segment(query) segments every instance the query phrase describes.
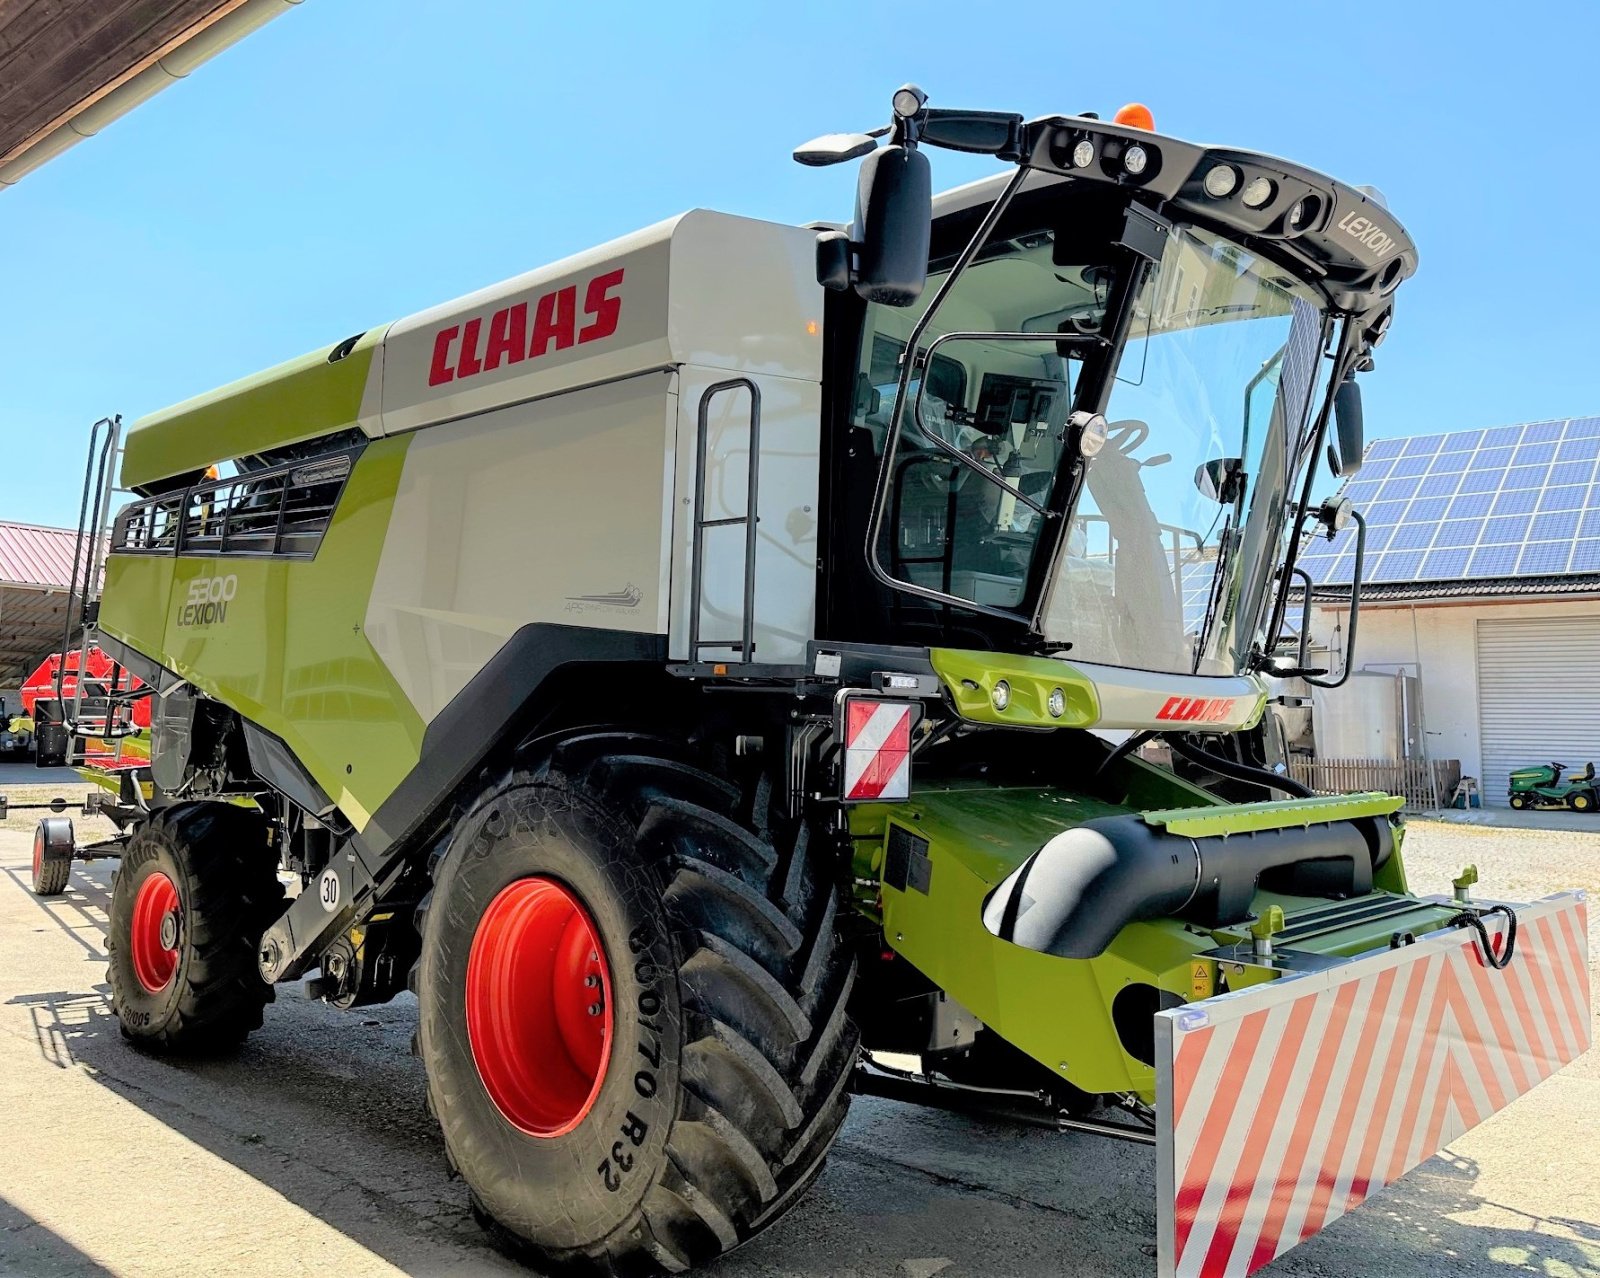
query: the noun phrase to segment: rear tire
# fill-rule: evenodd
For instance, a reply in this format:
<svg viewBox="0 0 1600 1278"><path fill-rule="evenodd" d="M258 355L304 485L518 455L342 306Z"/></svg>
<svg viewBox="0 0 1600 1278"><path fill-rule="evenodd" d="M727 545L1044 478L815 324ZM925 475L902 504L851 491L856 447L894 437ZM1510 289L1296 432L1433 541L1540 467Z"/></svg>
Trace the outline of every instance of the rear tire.
<svg viewBox="0 0 1600 1278"><path fill-rule="evenodd" d="M1585 790L1571 791L1567 797L1567 805L1573 812L1589 812L1595 809L1595 798L1592 792Z"/></svg>
<svg viewBox="0 0 1600 1278"><path fill-rule="evenodd" d="M55 896L64 892L69 882L75 844L75 832L70 818L54 816L41 819L36 826L33 850L32 869L32 885L34 893L39 896Z"/></svg>
<svg viewBox="0 0 1600 1278"><path fill-rule="evenodd" d="M259 974L257 950L264 932L281 912L284 892L276 873L276 859L268 844L266 823L258 812L223 802L198 802L167 807L141 824L130 837L112 889L107 940L112 1001L124 1035L142 1046L200 1054L232 1047L261 1025L264 1007L275 993Z"/></svg>
<svg viewBox="0 0 1600 1278"><path fill-rule="evenodd" d="M669 743L606 733L568 740L536 771L515 773L486 792L459 824L418 913L423 945L415 982L421 1010L418 1042L450 1163L467 1181L476 1214L509 1248L538 1263L591 1274L640 1275L701 1265L743 1243L782 1215L818 1175L846 1111L857 1037L844 1011L854 976L854 957L835 935L837 895L802 833L785 858L744 814L740 793ZM504 962L504 903L544 898L552 910L568 910L542 884L556 884L572 908L545 936L584 936L567 967L551 963L549 944L514 972L522 990L553 988L552 998L524 997L523 1008L603 999L604 1047L589 1042L595 1025L572 1012L557 1034L535 1014L513 1022L514 1004L484 1002L481 973ZM536 1045L554 1040L575 1070L553 1077Z"/></svg>

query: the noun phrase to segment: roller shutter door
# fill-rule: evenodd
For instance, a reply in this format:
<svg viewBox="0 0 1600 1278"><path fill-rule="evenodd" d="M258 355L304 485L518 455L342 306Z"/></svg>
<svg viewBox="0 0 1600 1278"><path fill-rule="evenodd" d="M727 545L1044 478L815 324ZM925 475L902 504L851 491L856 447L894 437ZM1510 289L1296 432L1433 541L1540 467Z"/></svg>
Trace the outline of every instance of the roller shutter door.
<svg viewBox="0 0 1600 1278"><path fill-rule="evenodd" d="M1490 806L1505 807L1509 774L1514 768L1558 760L1576 771L1592 759L1600 769L1600 616L1519 620L1477 620L1477 673L1484 801Z"/></svg>

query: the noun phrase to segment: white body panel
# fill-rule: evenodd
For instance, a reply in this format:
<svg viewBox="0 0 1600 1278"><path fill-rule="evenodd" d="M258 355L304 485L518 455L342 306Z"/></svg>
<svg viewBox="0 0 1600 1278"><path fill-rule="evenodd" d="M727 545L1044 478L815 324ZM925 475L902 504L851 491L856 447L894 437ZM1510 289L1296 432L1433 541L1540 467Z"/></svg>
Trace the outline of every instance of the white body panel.
<svg viewBox="0 0 1600 1278"><path fill-rule="evenodd" d="M1077 670L1094 681L1100 705L1099 729L1143 729L1171 723L1189 723L1197 731L1234 731L1257 719L1265 696L1265 684L1252 677L1178 675L1077 661L1066 659Z"/></svg>
<svg viewBox="0 0 1600 1278"><path fill-rule="evenodd" d="M392 434L653 369L692 363L727 370L820 380L822 290L814 279L814 232L700 209L393 323L383 343L381 432Z"/></svg>
<svg viewBox="0 0 1600 1278"><path fill-rule="evenodd" d="M696 210L608 244L397 322L376 351L360 422L370 435L413 433L366 617L367 635L424 720L430 722L521 626L539 622L667 635L672 657L688 656L698 406L706 387L741 376L756 382L762 396L754 660L798 662L814 630L823 294L814 276L814 232ZM750 442L750 399L743 391L714 397L708 434L707 519L744 514ZM707 530L701 636L737 639L743 621L744 528ZM705 658L734 656L732 649L705 648Z"/></svg>
<svg viewBox="0 0 1600 1278"><path fill-rule="evenodd" d="M542 622L659 634L666 632L677 419L672 373L658 371L549 399L475 415L427 431L411 442L366 614L365 633L424 721L430 721L523 624Z"/></svg>

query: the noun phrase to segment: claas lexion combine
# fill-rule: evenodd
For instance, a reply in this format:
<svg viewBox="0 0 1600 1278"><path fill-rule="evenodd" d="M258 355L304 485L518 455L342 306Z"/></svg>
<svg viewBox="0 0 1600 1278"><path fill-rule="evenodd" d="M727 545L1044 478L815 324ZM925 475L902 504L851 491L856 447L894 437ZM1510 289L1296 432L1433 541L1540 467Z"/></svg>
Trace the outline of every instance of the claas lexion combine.
<svg viewBox="0 0 1600 1278"><path fill-rule="evenodd" d="M1417 253L1378 194L1252 151L1200 146L1156 133L1147 111L1041 118L932 108L908 85L884 129L823 137L795 153L803 164L861 161L854 222L796 228L699 210L338 344L137 422L125 436L104 588L87 635L151 692L152 741L110 906L110 979L116 1014L135 1043L178 1051L228 1045L259 1025L276 983L308 977L310 993L345 1008L415 992L430 1105L480 1218L539 1262L616 1275L687 1270L779 1220L818 1176L853 1094L867 1092L1153 1145L1163 1272L1244 1273L1266 1264L1577 1054L1589 1041L1582 895L1512 906L1409 891L1397 797L1313 795L1286 776L1268 710L1273 678L1309 672L1285 637L1300 545L1352 518L1347 502L1311 500L1321 459L1349 474L1363 450L1355 377L1368 368ZM933 198L929 149L992 155L1010 171Z"/></svg>

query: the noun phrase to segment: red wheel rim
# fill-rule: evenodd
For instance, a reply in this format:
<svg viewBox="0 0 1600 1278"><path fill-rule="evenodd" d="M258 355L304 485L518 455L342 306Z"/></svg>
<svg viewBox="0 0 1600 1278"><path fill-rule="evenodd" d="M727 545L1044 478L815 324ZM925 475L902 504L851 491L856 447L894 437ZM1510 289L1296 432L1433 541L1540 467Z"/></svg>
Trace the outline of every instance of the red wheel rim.
<svg viewBox="0 0 1600 1278"><path fill-rule="evenodd" d="M33 846L32 866L34 882L38 883L42 875L45 840L44 828L42 824L36 828Z"/></svg>
<svg viewBox="0 0 1600 1278"><path fill-rule="evenodd" d="M611 1047L613 1023L610 977L604 947L591 918L570 889L552 879L532 876L510 884L496 895L478 923L469 955L466 982L466 1013L469 1044L476 1068L494 1104L513 1126L534 1137L557 1137L573 1131L591 1111L605 1075Z"/></svg>
<svg viewBox="0 0 1600 1278"><path fill-rule="evenodd" d="M179 903L178 892L172 880L164 873L157 871L141 883L134 901L130 934L130 951L136 978L148 993L157 994L166 989L173 979L178 963L175 926L172 932L174 943L170 948L163 944L163 922L170 914L176 919Z"/></svg>

